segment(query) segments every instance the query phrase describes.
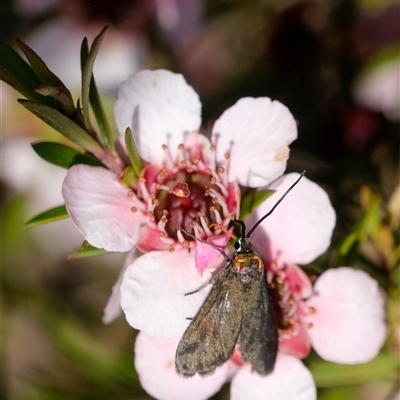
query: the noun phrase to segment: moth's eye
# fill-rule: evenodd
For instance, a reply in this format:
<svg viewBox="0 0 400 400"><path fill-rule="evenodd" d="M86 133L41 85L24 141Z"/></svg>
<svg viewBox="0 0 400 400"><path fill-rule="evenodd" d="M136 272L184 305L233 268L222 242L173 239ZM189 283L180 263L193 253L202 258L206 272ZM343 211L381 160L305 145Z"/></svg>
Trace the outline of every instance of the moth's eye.
<svg viewBox="0 0 400 400"><path fill-rule="evenodd" d="M237 250L239 250L241 247L241 245L237 240L234 244L234 248Z"/></svg>

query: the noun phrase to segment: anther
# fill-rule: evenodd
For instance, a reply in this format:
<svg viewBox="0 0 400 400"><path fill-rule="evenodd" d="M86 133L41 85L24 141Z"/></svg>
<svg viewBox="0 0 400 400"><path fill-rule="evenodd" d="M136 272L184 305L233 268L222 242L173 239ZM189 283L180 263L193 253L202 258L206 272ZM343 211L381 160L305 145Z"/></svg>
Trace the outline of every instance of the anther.
<svg viewBox="0 0 400 400"><path fill-rule="evenodd" d="M162 144L162 146L161 146L163 150L168 150L168 146L166 144Z"/></svg>
<svg viewBox="0 0 400 400"><path fill-rule="evenodd" d="M134 192L130 190L130 191L127 192L127 196L131 198L134 196Z"/></svg>
<svg viewBox="0 0 400 400"><path fill-rule="evenodd" d="M211 145L209 149L211 150L209 151L215 152L216 150L216 146L215 145Z"/></svg>
<svg viewBox="0 0 400 400"><path fill-rule="evenodd" d="M226 160L230 159L231 156L230 153L225 153L224 157L226 158L224 159L228 159Z"/></svg>
<svg viewBox="0 0 400 400"><path fill-rule="evenodd" d="M215 177L213 177L210 179L210 183L213 185L215 185L217 181Z"/></svg>
<svg viewBox="0 0 400 400"><path fill-rule="evenodd" d="M139 180L140 183L146 183L146 179L144 177L140 177Z"/></svg>
<svg viewBox="0 0 400 400"><path fill-rule="evenodd" d="M154 218L154 213L151 211L150 210L147 214L149 218Z"/></svg>
<svg viewBox="0 0 400 400"><path fill-rule="evenodd" d="M167 233L164 231L160 231L159 233L160 237L164 238L167 237Z"/></svg>
<svg viewBox="0 0 400 400"><path fill-rule="evenodd" d="M218 204L218 199L219 198L215 197L212 199L212 203L214 204Z"/></svg>
<svg viewBox="0 0 400 400"><path fill-rule="evenodd" d="M205 213L200 211L198 212L197 213L198 217L201 217L199 218L204 217L205 217Z"/></svg>
<svg viewBox="0 0 400 400"><path fill-rule="evenodd" d="M186 167L187 163L187 161L185 160L181 160L180 163L181 167Z"/></svg>
<svg viewBox="0 0 400 400"><path fill-rule="evenodd" d="M184 149L184 145L182 143L177 146L178 150L183 150Z"/></svg>
<svg viewBox="0 0 400 400"><path fill-rule="evenodd" d="M222 174L225 172L225 168L223 167L218 167L218 171L221 175Z"/></svg>
<svg viewBox="0 0 400 400"><path fill-rule="evenodd" d="M175 247L174 246L170 246L169 248L169 252L172 253L175 251Z"/></svg>
<svg viewBox="0 0 400 400"><path fill-rule="evenodd" d="M188 249L190 248L190 244L189 241L185 240L184 240L182 244L183 246L184 247Z"/></svg>
<svg viewBox="0 0 400 400"><path fill-rule="evenodd" d="M160 203L158 199L153 199L153 204L156 206L158 206Z"/></svg>
<svg viewBox="0 0 400 400"><path fill-rule="evenodd" d="M311 306L309 308L308 306L308 311L310 314L314 314L316 311L315 307Z"/></svg>
<svg viewBox="0 0 400 400"><path fill-rule="evenodd" d="M169 213L170 212L166 209L162 209L164 210L162 212L164 216L167 216Z"/></svg>
<svg viewBox="0 0 400 400"><path fill-rule="evenodd" d="M205 171L206 174L212 175L212 172L210 168L207 168Z"/></svg>
<svg viewBox="0 0 400 400"><path fill-rule="evenodd" d="M306 324L306 326L309 330L310 329L313 327L313 323L309 322Z"/></svg>
<svg viewBox="0 0 400 400"><path fill-rule="evenodd" d="M194 164L198 164L200 160L198 157L193 157L191 160L192 163Z"/></svg>
<svg viewBox="0 0 400 400"><path fill-rule="evenodd" d="M131 211L135 213L136 212L138 211L138 208L134 206L132 206L131 209Z"/></svg>

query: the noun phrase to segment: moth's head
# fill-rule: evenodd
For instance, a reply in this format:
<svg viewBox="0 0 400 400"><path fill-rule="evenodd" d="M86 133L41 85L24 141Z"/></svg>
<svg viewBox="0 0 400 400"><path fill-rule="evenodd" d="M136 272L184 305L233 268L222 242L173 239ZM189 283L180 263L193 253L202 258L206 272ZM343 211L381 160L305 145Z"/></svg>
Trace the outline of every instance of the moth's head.
<svg viewBox="0 0 400 400"><path fill-rule="evenodd" d="M249 251L252 250L250 239L246 237L240 237L235 241L234 246L236 252L240 253L244 253Z"/></svg>

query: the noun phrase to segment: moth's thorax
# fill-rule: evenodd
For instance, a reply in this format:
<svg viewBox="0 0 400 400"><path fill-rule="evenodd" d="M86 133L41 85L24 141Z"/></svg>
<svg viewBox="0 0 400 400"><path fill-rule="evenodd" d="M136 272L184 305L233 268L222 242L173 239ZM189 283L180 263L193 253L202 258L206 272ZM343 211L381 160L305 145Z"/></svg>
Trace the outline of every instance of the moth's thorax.
<svg viewBox="0 0 400 400"><path fill-rule="evenodd" d="M250 250L244 253L236 253L233 258L232 263L232 267L240 276L242 282L246 285L251 285L255 279L259 276L264 267L263 263L259 255L253 250Z"/></svg>

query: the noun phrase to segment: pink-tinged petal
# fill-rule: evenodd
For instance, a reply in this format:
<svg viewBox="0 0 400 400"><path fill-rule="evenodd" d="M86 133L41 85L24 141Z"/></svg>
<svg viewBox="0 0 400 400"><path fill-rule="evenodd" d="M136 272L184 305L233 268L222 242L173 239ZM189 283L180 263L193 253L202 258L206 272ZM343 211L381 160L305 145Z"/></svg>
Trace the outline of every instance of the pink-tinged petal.
<svg viewBox="0 0 400 400"><path fill-rule="evenodd" d="M273 101L265 96L261 98L242 98L236 104L225 111L215 123L212 134L212 142L217 146L217 159L221 165L225 166L226 162L225 157L226 152L231 154L228 171L229 181L237 180L242 186L259 187L267 185L278 177L284 172L289 154L289 144L298 137L296 123L291 113L284 105L277 101Z"/></svg>
<svg viewBox="0 0 400 400"><path fill-rule="evenodd" d="M279 351L289 354L299 358L304 358L308 356L311 349L311 345L309 337L308 330L301 322L297 322L294 326L293 329L295 333L287 336L280 337L279 342Z"/></svg>
<svg viewBox="0 0 400 400"><path fill-rule="evenodd" d="M125 261L122 269L117 280L112 289L112 293L105 307L103 316L102 321L105 324L109 324L119 317L122 313L121 304L121 295L120 290L124 274L128 266L134 262L142 253L135 248L129 253Z"/></svg>
<svg viewBox="0 0 400 400"><path fill-rule="evenodd" d="M160 236L160 231L156 228L146 225L141 228L140 233L137 244L136 243L137 248L143 252L147 252L155 250L166 250L175 243L173 239L168 238L162 240Z"/></svg>
<svg viewBox="0 0 400 400"><path fill-rule="evenodd" d="M295 400L312 400L316 399L316 388L310 371L304 366L300 360L295 357L278 353L278 355L274 371L269 376L263 376L251 371L251 367L247 365L241 368L232 381L231 388L231 400Z"/></svg>
<svg viewBox="0 0 400 400"><path fill-rule="evenodd" d="M306 317L307 321L314 325L309 331L310 339L313 347L323 359L338 363L351 364L368 362L377 355L385 340L386 334L384 307L384 301L377 282L363 271L344 267L334 269L329 269L320 276L315 284L315 295L307 301L307 305L314 308L315 312Z"/></svg>
<svg viewBox="0 0 400 400"><path fill-rule="evenodd" d="M136 329L141 330L155 338L169 338L178 337L182 335L191 321L186 318L193 318L211 289L211 284L198 292L187 296L185 294L197 290L211 278L207 273L202 278L195 269L194 254L183 248L172 253L165 251L155 251L147 253L137 259L134 263L130 265L125 273L121 288L121 306L125 313L128 323Z"/></svg>
<svg viewBox="0 0 400 400"><path fill-rule="evenodd" d="M212 269L216 267L221 264L224 259L220 252L216 250L209 245L205 243L200 242L196 242L195 266L198 272L201 274L208 268ZM225 235L216 237L213 238L211 237L206 240L219 248L221 248L223 251L229 239L229 237Z"/></svg>
<svg viewBox="0 0 400 400"><path fill-rule="evenodd" d="M280 264L286 263L291 264L305 264L309 263L326 251L329 246L336 219L335 212L325 191L319 186L304 176L277 208L257 229L252 238L255 247L267 261L274 261ZM248 226L250 226L256 221L272 209L275 204L284 193L296 180L300 175L296 173L291 173L283 176L268 187L277 191L259 206L249 219Z"/></svg>
<svg viewBox="0 0 400 400"><path fill-rule="evenodd" d="M134 213L130 210L133 205L132 199L127 196L128 189L119 183L114 173L101 167L93 167L85 165L75 165L69 169L68 173L63 183L62 194L69 214L79 231L91 245L110 251L118 251L122 252L129 251L137 242L141 220L139 213Z"/></svg>
<svg viewBox="0 0 400 400"><path fill-rule="evenodd" d="M175 353L180 339L154 339L141 332L136 337L135 350L135 367L138 374L141 385L149 394L157 399L164 400L203 400L207 399L220 390L221 386L228 380L229 364L228 362L216 370L214 374L204 378L197 375L189 379L180 377L175 371Z"/></svg>
<svg viewBox="0 0 400 400"><path fill-rule="evenodd" d="M173 155L177 154L177 146L183 142L186 135L199 129L201 121L201 104L197 93L187 84L182 75L163 70L144 70L132 75L120 85L114 110L115 118L120 134L124 135L126 128L131 127L137 145L142 158L150 163L159 164L163 161L165 152L162 148L163 143L168 145Z"/></svg>

